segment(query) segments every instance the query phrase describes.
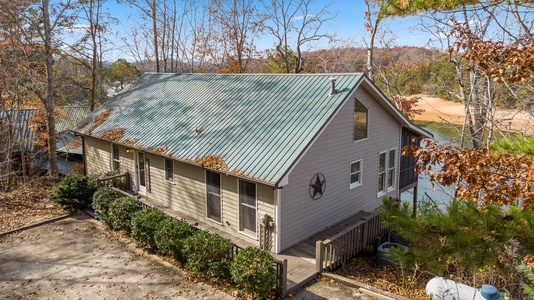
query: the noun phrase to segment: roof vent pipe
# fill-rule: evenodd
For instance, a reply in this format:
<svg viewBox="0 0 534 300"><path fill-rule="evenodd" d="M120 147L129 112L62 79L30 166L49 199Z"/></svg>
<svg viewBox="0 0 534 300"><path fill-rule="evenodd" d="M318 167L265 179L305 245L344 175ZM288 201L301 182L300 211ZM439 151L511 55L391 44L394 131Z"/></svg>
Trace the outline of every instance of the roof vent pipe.
<svg viewBox="0 0 534 300"><path fill-rule="evenodd" d="M330 93L329 95L333 95L337 94L337 92L336 88L335 83L337 79L333 77L331 77L330 80L331 84L331 88Z"/></svg>

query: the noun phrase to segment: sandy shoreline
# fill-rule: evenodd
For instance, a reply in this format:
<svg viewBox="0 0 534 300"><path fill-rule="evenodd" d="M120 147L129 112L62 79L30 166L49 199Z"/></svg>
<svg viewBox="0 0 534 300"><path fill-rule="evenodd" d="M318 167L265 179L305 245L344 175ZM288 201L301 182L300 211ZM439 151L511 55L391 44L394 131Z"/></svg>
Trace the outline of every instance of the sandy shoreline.
<svg viewBox="0 0 534 300"><path fill-rule="evenodd" d="M449 101L439 98L426 95L417 95L422 97L416 108L424 110L423 114L415 116L415 121L428 121L453 124L456 125L463 125L465 114L463 104ZM496 121L495 125L498 130L505 132L512 130L530 135L534 135L534 119L529 116L528 113L510 109L505 109L497 108L495 119Z"/></svg>

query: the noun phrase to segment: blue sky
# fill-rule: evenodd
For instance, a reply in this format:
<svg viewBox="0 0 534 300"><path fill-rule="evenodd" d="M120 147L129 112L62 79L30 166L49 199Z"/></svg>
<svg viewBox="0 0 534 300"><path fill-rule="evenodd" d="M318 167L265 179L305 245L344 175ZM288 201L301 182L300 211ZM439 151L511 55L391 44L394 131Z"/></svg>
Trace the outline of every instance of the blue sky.
<svg viewBox="0 0 534 300"><path fill-rule="evenodd" d="M337 17L331 21L325 29L329 32L334 32L343 39L352 41L349 43L338 43L337 45L364 47L363 37L367 35L364 25L364 0L334 0L332 10L337 11ZM417 18L413 17L409 18L396 18L389 20L383 22L383 28L388 28L394 32L395 40L394 45L401 46L405 45L410 46L419 46L424 47L427 43L430 37L428 34L414 28L417 23ZM131 26L136 26L137 21L129 21L128 16L138 16L137 10L124 3L119 4L114 0L108 0L106 6L110 14L119 20L120 24L113 27L119 36L124 36ZM255 40L258 50L263 50L272 47L274 43L268 36L264 36ZM314 49L329 48L327 41L312 45ZM109 59L114 60L120 56L124 57L126 53L119 53L122 51L114 51ZM318 5L324 5L324 1L318 0ZM113 38L115 42L120 44L119 38Z"/></svg>

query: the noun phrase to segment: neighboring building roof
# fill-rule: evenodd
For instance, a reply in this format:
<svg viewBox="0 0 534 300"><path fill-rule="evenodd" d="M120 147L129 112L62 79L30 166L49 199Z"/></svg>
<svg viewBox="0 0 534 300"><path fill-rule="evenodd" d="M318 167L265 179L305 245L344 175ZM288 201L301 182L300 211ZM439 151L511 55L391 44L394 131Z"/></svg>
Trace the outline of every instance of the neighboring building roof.
<svg viewBox="0 0 534 300"><path fill-rule="evenodd" d="M14 144L18 151L22 145L26 150L32 150L33 148L34 132L29 128L29 123L33 115L37 110L35 109L13 109L11 110L0 110L0 123L9 122L12 126L14 137L16 141Z"/></svg>
<svg viewBox="0 0 534 300"><path fill-rule="evenodd" d="M179 74L145 73L126 90L105 103L85 119L80 122L74 130L79 133L109 140L135 148L156 153L191 163L196 159L211 156L220 156L226 164L228 171L262 182L277 184L355 89L363 82L373 86L365 75L359 74ZM402 124L419 130L395 109L391 111ZM330 95L330 77L335 77L338 94Z"/></svg>
<svg viewBox="0 0 534 300"><path fill-rule="evenodd" d="M60 132L66 130L74 128L76 124L86 117L90 112L90 106L63 106L58 108L65 113L57 117L55 126L56 132Z"/></svg>
<svg viewBox="0 0 534 300"><path fill-rule="evenodd" d="M29 150L33 150L34 142L34 133L30 126L30 121L37 111L37 108L26 108L22 109L0 110L0 122L6 122L8 118L13 125L14 134L18 146L20 145L20 141L23 141L24 149ZM63 106L58 108L63 112L56 119L56 132L61 132L72 128L90 113L89 106ZM74 153L81 152L81 145L78 149L73 149L69 152ZM63 142L59 139L57 141L62 143L60 147L63 147Z"/></svg>

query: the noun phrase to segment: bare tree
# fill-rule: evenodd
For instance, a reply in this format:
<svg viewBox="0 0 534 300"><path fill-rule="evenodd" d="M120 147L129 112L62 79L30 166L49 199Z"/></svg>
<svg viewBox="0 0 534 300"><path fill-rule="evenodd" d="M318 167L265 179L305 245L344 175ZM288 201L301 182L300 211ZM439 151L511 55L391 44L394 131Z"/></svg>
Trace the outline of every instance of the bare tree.
<svg viewBox="0 0 534 300"><path fill-rule="evenodd" d="M383 20L384 16L385 5L383 0L365 0L365 5L366 9L364 15L364 19L366 20L365 27L369 33L369 37L366 41L367 55L367 73L370 79L374 81L374 62L373 57L375 46L375 39L377 35L381 21Z"/></svg>
<svg viewBox="0 0 534 300"><path fill-rule="evenodd" d="M159 17L158 12L159 8L158 5L158 1L154 0L119 0L119 2L123 1L129 4L134 7L138 8L141 14L148 19L151 25L151 35L153 50L152 56L155 61L155 71L159 73L160 71L160 52L159 47L160 43L159 39L158 20Z"/></svg>
<svg viewBox="0 0 534 300"><path fill-rule="evenodd" d="M519 97L518 90L529 90L532 86L532 79L519 82L512 82L506 78L493 77L489 69L499 69L494 67L488 68L488 61L477 61L476 57L469 55L473 46L480 45L487 41L491 41L485 52L491 52L491 45L509 45L524 41L531 45L532 20L534 13L530 5L524 5L517 1L487 3L483 1L476 4L460 6L454 10L435 12L427 12L422 19L422 27L435 36L437 41L441 43L442 47L449 49L449 62L455 66L457 86L442 86L443 90L447 92L450 98L458 100L464 105L465 117L463 125L461 145L465 146L468 138L474 149L481 149L494 138L493 132L504 132L503 122L495 117L495 103L503 102L502 97L514 97L519 106L526 101L532 104L532 97L527 93ZM498 92L503 86L510 92L505 95ZM507 52L497 54L503 62Z"/></svg>
<svg viewBox="0 0 534 300"><path fill-rule="evenodd" d="M317 9L312 9L317 2L313 0L263 0L264 12L266 17L265 28L268 33L274 37L276 42L275 47L277 52L284 62L286 73L298 73L302 71L302 58L303 46L311 42L332 38L332 34L323 32L324 25L336 17L337 13L331 11L332 3L328 3L318 7ZM293 50L295 54L295 60L293 70L289 67L293 64L289 61Z"/></svg>

